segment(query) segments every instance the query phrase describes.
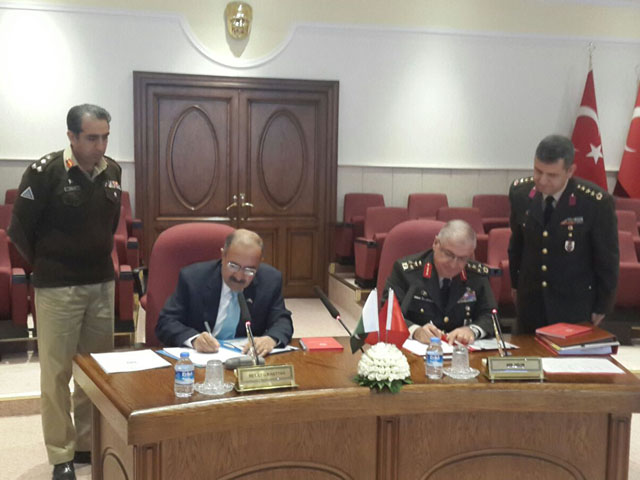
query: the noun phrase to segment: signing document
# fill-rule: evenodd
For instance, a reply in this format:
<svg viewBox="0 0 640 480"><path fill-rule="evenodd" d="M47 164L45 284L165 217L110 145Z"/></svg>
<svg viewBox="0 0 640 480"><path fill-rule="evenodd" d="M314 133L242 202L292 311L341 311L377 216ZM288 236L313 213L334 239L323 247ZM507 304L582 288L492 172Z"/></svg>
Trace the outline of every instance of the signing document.
<svg viewBox="0 0 640 480"><path fill-rule="evenodd" d="M591 374L595 373L612 374L624 374L625 372L608 359L604 358L546 358L542 358L543 370L547 373L560 373Z"/></svg>

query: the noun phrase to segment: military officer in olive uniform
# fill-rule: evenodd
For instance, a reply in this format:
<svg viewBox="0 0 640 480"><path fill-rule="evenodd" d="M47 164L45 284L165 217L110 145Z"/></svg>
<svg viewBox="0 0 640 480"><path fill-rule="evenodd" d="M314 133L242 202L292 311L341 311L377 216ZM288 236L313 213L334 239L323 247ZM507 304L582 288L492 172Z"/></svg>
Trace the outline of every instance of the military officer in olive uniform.
<svg viewBox="0 0 640 480"><path fill-rule="evenodd" d="M559 322L577 323L590 321L597 326L613 307L619 271L619 259L617 223L612 196L593 183L572 176L577 166L573 163L574 147L567 137L551 135L542 140L536 150L533 177L516 179L510 187L509 196L511 205L509 259L512 290L516 303L520 333L530 333L542 326Z"/></svg>
<svg viewBox="0 0 640 480"><path fill-rule="evenodd" d="M34 288L41 376L41 404L43 433L49 461L54 465L53 480L74 480L74 463L90 463L92 414L91 403L86 395L76 384L73 395L74 424L71 420L71 401L69 383L72 372L72 358L77 353L103 352L113 348L115 279L112 259L113 235L119 220L121 188L121 168L115 161L105 156L110 128L110 114L101 107L86 104L72 107L67 114L67 134L70 144L66 149L45 156L28 167L22 178L8 234L33 269L30 280Z"/></svg>
<svg viewBox="0 0 640 480"><path fill-rule="evenodd" d="M385 297L389 288L392 288L400 304L412 338L424 343L429 343L431 336L441 337L447 331L447 341L451 343L457 340L468 344L479 338L493 335L493 327L491 312L497 306L488 280L489 268L485 265L471 260L476 244L476 234L467 222L460 220L452 220L444 226L434 240L433 249L402 258L395 262L392 272L385 285Z"/></svg>

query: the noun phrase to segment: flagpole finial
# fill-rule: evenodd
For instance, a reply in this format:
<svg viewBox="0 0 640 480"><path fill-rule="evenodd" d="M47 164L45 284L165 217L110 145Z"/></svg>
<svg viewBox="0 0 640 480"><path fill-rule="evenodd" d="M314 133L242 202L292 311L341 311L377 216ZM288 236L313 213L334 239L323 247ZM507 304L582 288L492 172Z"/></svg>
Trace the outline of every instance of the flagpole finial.
<svg viewBox="0 0 640 480"><path fill-rule="evenodd" d="M592 64L593 52L595 51L596 47L594 43L593 42L589 42L588 46L589 60L589 70L592 70Z"/></svg>

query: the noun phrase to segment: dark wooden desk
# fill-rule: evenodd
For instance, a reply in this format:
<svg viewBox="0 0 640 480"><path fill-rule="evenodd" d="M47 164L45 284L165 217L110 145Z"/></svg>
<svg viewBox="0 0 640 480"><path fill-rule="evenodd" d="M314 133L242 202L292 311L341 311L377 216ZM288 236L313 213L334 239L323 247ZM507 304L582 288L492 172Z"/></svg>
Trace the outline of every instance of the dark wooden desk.
<svg viewBox="0 0 640 480"><path fill-rule="evenodd" d="M196 394L186 401L175 398L173 391L173 369L168 368L132 373L106 375L89 355L76 356L73 369L75 378L94 403L93 479L252 479L361 479L365 480L454 479L627 479L631 413L640 411L640 380L630 373L622 375L552 375L544 383L506 382L490 384L482 375L473 380L460 382L446 378L440 381L426 380L422 358L407 353L415 385L406 385L398 395L375 393L352 382L360 354L351 355L346 347L343 353L307 353L302 351L268 357L267 364L293 363L299 388L261 393L230 394L214 398ZM547 356L547 352L529 337L512 337L512 341L521 346L520 354ZM482 353L471 354L471 365L481 369ZM196 369L196 382L204 380L204 369ZM226 372L227 381L232 381L233 372Z"/></svg>

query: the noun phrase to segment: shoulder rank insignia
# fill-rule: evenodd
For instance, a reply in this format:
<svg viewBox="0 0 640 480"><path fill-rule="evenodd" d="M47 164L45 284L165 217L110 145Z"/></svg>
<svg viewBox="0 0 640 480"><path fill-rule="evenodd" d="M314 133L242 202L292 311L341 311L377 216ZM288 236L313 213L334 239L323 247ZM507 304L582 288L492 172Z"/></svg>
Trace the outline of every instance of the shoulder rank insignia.
<svg viewBox="0 0 640 480"><path fill-rule="evenodd" d="M34 170L38 172L42 172L44 167L46 166L48 162L54 158L54 154L48 154L31 164L31 169Z"/></svg>
<svg viewBox="0 0 640 480"><path fill-rule="evenodd" d="M406 261L403 261L402 264L403 271L409 271L414 270L422 266L422 260L410 260Z"/></svg>
<svg viewBox="0 0 640 480"><path fill-rule="evenodd" d="M599 201L604 197L603 192L595 189L593 189L585 185L581 184L577 184L576 189L578 192L582 192L586 196L594 198Z"/></svg>
<svg viewBox="0 0 640 480"><path fill-rule="evenodd" d="M524 177L517 179L514 180L513 185L514 186L516 186L520 184L529 183L533 181L533 176L529 176L531 177Z"/></svg>
<svg viewBox="0 0 640 480"><path fill-rule="evenodd" d="M489 267L486 265L479 262L473 261L471 260L467 262L466 268L476 273L481 275L488 276L489 274Z"/></svg>

